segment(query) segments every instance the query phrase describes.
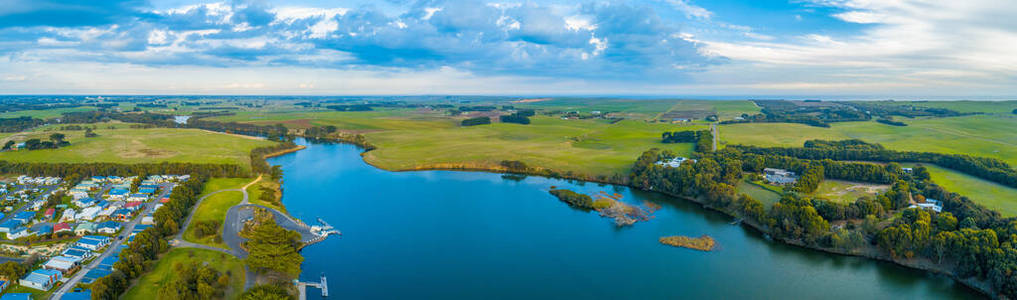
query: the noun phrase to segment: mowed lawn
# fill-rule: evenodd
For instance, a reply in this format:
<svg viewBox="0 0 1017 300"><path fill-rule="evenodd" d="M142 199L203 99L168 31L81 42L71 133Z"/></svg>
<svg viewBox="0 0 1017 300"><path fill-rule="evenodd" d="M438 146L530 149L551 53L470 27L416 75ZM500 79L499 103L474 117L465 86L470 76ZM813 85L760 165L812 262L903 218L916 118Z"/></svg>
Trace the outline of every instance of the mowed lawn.
<svg viewBox="0 0 1017 300"><path fill-rule="evenodd" d="M654 147L671 150L685 156L691 153L692 144L664 144L659 141L663 131L704 130L707 126L697 125L676 125L629 120L611 124L603 120L564 120L554 117L534 117L530 125L498 123L485 125L444 129L396 130L369 133L365 134L378 149L365 153L364 158L368 163L390 170L406 170L454 165L466 165L479 167L496 166L503 160L519 160L531 166L589 175L626 175L633 162L646 150Z"/></svg>
<svg viewBox="0 0 1017 300"><path fill-rule="evenodd" d="M175 275L175 265L192 263L207 264L223 274L229 276L229 287L224 293L226 299L231 299L242 293L245 280L245 273L243 265L243 261L227 254L211 250L187 248L177 248L169 251L162 256L151 271L142 275L128 291L120 299L156 299L161 286L169 282Z"/></svg>
<svg viewBox="0 0 1017 300"><path fill-rule="evenodd" d="M720 138L726 144L740 144L764 146L787 146L800 147L806 140L813 139L840 140L845 139L860 139L868 142L879 143L890 149L906 151L924 151L942 153L950 153L999 158L1013 165L1017 165L1017 129L1017 115L992 114L944 118L920 118L916 119L896 118L910 125L904 127L890 126L874 122L851 122L833 123L831 128L822 128L798 124L778 123L755 123L724 125L720 126Z"/></svg>
<svg viewBox="0 0 1017 300"><path fill-rule="evenodd" d="M71 145L57 149L9 151L0 153L0 160L28 162L105 162L128 163L177 162L237 164L249 169L249 153L254 148L272 145L273 142L257 139L193 129L173 129L169 128L135 129L126 128L108 129L102 123L97 130L99 137L85 138L83 131L55 131L22 133L4 136L0 144L12 139L19 142L33 138L48 140L51 133L62 132Z"/></svg>
<svg viewBox="0 0 1017 300"><path fill-rule="evenodd" d="M736 192L740 194L746 194L751 197L762 202L764 206L769 207L778 202L781 198L781 194L773 190L768 189L744 180L740 180L736 187Z"/></svg>
<svg viewBox="0 0 1017 300"><path fill-rule="evenodd" d="M999 212L1005 217L1010 217L1017 216L1017 189L1009 187L968 175L949 169L927 164L926 165L932 177L932 181L950 191L967 197L977 203Z"/></svg>

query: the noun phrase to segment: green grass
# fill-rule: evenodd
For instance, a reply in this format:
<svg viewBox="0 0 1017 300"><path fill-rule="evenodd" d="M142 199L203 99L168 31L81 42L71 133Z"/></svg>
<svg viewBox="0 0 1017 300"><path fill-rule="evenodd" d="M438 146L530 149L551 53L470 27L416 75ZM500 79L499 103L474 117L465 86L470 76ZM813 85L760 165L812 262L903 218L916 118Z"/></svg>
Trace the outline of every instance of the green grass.
<svg viewBox="0 0 1017 300"><path fill-rule="evenodd" d="M242 193L237 191L225 191L210 196L203 201L196 210L190 226L186 230L183 235L183 239L192 242L225 249L228 247L220 240L222 235L218 232L215 234L199 238L196 234L195 226L194 225L204 221L214 221L220 224L224 223L226 214L229 208L242 202Z"/></svg>
<svg viewBox="0 0 1017 300"><path fill-rule="evenodd" d="M229 122L240 122L266 125L283 124L290 128L305 128L313 126L324 126L331 125L346 130L370 131L377 130L422 129L428 129L451 128L456 126L459 122L444 116L444 111L421 111L410 109L380 109L376 111L358 112L342 112L329 110L315 111L298 110L290 111L274 111L270 112L258 111L251 111L237 112L236 115L211 118L208 119Z"/></svg>
<svg viewBox="0 0 1017 300"><path fill-rule="evenodd" d="M967 197L977 203L999 212L1005 217L1010 217L1017 216L1017 189L1005 186L968 175L949 169L933 165L926 165L932 177L932 181L950 191Z"/></svg>
<svg viewBox="0 0 1017 300"><path fill-rule="evenodd" d="M927 107L944 108L960 112L978 112L989 113L1010 114L1015 109L1017 109L1017 101L927 101L929 102L913 103L914 105Z"/></svg>
<svg viewBox="0 0 1017 300"><path fill-rule="evenodd" d="M874 122L853 122L833 123L831 128L813 127L799 124L777 123L759 123L726 125L720 126L720 138L726 144L741 144L765 146L792 146L801 147L805 140L814 139L835 140L857 138L868 142L879 143L890 149L906 151L923 151L972 155L998 158L1017 166L1017 129L1017 115L977 115L973 116L942 118L896 119L910 125L905 127L889 126Z"/></svg>
<svg viewBox="0 0 1017 300"><path fill-rule="evenodd" d="M851 203L864 196L875 196L885 191L889 187L886 185L880 185L827 179L823 181L818 188L813 194L813 196L845 204Z"/></svg>
<svg viewBox="0 0 1017 300"><path fill-rule="evenodd" d="M211 193L217 191L225 189L239 189L248 183L254 180L254 178L212 178L207 181L203 187L202 192L199 196L203 196Z"/></svg>
<svg viewBox="0 0 1017 300"><path fill-rule="evenodd" d="M222 163L237 164L249 169L249 153L253 148L271 145L273 142L193 129L175 129L165 128L143 129L120 129L110 130L101 125L96 132L101 136L93 138L83 138L84 131L62 131L71 145L57 149L9 151L0 153L0 160L28 162L66 162L70 163L91 162L139 163L164 162ZM56 131L22 133L4 136L0 143L4 143L8 140L22 141L32 138L48 139L49 135Z"/></svg>
<svg viewBox="0 0 1017 300"><path fill-rule="evenodd" d="M736 185L736 193L743 193L763 203L768 208L779 201L781 197L780 193L774 190L768 189L756 184L743 180ZM778 187L772 187L776 189Z"/></svg>
<svg viewBox="0 0 1017 300"><path fill-rule="evenodd" d="M90 111L96 110L96 107L86 106L79 107L60 108L41 110L29 110L6 112L0 113L0 118L10 118L26 116L34 118L47 119L61 117L63 113L71 112Z"/></svg>
<svg viewBox="0 0 1017 300"><path fill-rule="evenodd" d="M31 298L37 300L48 299L51 294L52 289L49 291L41 291L36 289L23 286L14 283L8 282L11 286L3 292L6 294L13 293L31 293Z"/></svg>
<svg viewBox="0 0 1017 300"><path fill-rule="evenodd" d="M193 262L208 263L214 268L224 274L229 273L230 279L229 288L226 292L226 299L232 299L242 293L245 277L243 261L227 254L210 250L181 248L177 248L169 251L162 256L151 271L142 275L130 289L123 295L122 299L156 299L161 285L166 283L175 275L174 266L179 263L189 263Z"/></svg>
<svg viewBox="0 0 1017 300"><path fill-rule="evenodd" d="M489 125L450 128L442 130L427 129L405 130L395 130L366 133L367 138L379 148L364 155L366 162L388 169L403 170L454 165L462 165L479 167L496 166L501 160L519 160L531 166L594 175L626 174L632 163L645 150L655 147L672 150L687 157L691 152L692 144L660 144L660 136L663 131L702 130L706 126L676 125L629 120L613 124L595 120L563 120L553 117L533 117L533 124L526 125L496 123Z"/></svg>

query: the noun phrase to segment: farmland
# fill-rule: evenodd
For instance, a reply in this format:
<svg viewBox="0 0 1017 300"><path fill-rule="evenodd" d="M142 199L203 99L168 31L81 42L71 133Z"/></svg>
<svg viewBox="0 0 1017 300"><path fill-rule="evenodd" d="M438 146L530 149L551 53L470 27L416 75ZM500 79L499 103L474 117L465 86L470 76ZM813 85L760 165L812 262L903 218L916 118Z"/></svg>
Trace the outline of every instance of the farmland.
<svg viewBox="0 0 1017 300"><path fill-rule="evenodd" d="M164 128L144 129L120 128L111 130L101 126L96 131L99 137L85 138L83 131L37 131L8 135L0 140L0 144L8 140L21 141L33 138L48 140L50 134L57 132L65 134L71 145L55 149L47 149L27 151L10 151L0 153L0 160L7 160L29 162L105 162L128 163L174 162L213 163L239 164L245 167L249 167L249 153L253 148L271 145L272 142L250 138L192 129L174 129Z"/></svg>
<svg viewBox="0 0 1017 300"><path fill-rule="evenodd" d="M1006 217L1010 217L1017 216L1017 189L984 180L952 170L932 165L925 165L929 170L933 182L942 186L948 190L966 196L975 202L997 211Z"/></svg>

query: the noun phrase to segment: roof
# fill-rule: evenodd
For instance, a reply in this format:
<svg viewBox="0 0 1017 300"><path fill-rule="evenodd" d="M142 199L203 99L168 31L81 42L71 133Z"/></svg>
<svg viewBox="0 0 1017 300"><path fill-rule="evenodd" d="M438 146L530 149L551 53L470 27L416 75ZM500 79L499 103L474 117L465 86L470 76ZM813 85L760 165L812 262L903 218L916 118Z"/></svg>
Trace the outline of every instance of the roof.
<svg viewBox="0 0 1017 300"><path fill-rule="evenodd" d="M130 201L125 204L125 207L133 207L141 205L143 203L140 201Z"/></svg>
<svg viewBox="0 0 1017 300"><path fill-rule="evenodd" d="M19 219L29 219L34 218L34 217L36 213L31 211L23 211L15 214L14 218Z"/></svg>
<svg viewBox="0 0 1017 300"><path fill-rule="evenodd" d="M12 219L2 222L4 223L0 223L0 227L12 229L19 227L21 224L21 222L17 220Z"/></svg>
<svg viewBox="0 0 1017 300"><path fill-rule="evenodd" d="M75 229L76 230L95 230L96 226L94 223L89 222L85 222L78 225Z"/></svg>
<svg viewBox="0 0 1017 300"><path fill-rule="evenodd" d="M84 249L76 248L72 248L69 248L63 252L64 255L82 257L90 253L90 251Z"/></svg>
<svg viewBox="0 0 1017 300"><path fill-rule="evenodd" d="M111 238L109 237L97 235L84 235L86 236L82 236L81 239L95 240L97 241L108 242Z"/></svg>
<svg viewBox="0 0 1017 300"><path fill-rule="evenodd" d="M61 299L70 300L90 300L91 298L91 294L90 290L84 290L86 291L78 292L72 292L64 293Z"/></svg>
<svg viewBox="0 0 1017 300"><path fill-rule="evenodd" d="M7 293L1 296L0 299L5 300L19 300L23 299L27 300L31 300L31 293Z"/></svg>
<svg viewBox="0 0 1017 300"><path fill-rule="evenodd" d="M97 246L103 243L103 242L97 240L85 239L80 239L77 243L81 244L90 245L95 245Z"/></svg>
<svg viewBox="0 0 1017 300"><path fill-rule="evenodd" d="M110 228L108 227L118 228L120 227L120 223L113 221L107 221L97 224L98 228Z"/></svg>
<svg viewBox="0 0 1017 300"><path fill-rule="evenodd" d="M58 223L53 225L53 230L62 230L66 229L68 230L70 229L70 225L66 223Z"/></svg>
<svg viewBox="0 0 1017 300"><path fill-rule="evenodd" d="M44 267L65 270L72 268L75 264L75 262L63 260L59 260L54 258L55 259L51 259L44 264Z"/></svg>

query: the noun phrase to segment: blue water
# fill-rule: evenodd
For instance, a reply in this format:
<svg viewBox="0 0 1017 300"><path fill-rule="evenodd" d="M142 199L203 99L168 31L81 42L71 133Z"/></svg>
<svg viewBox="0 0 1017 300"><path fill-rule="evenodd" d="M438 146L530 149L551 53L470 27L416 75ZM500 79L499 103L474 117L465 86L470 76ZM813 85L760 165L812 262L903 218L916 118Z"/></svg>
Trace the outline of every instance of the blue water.
<svg viewBox="0 0 1017 300"><path fill-rule="evenodd" d="M572 298L629 299L633 298L756 299L886 299L893 298L916 299L972 298L981 296L947 278L861 258L837 256L771 242L750 229L728 224L732 218L683 200L617 186L565 181L531 176L519 181L504 179L501 174L447 171L387 172L363 163L357 148L347 145L311 145L305 150L270 159L270 163L281 165L285 174L283 202L291 214L309 222L320 216L343 232L342 238L333 237L304 249L301 280L317 281L321 272L327 275L331 299L482 298ZM625 202L653 201L663 206L652 220L621 229L597 215L570 209L547 192L552 185L589 193L604 191L623 194ZM657 238L672 235L699 236L707 233L720 244L715 252L703 252L660 245ZM309 299L320 299L318 289L308 288Z"/></svg>

